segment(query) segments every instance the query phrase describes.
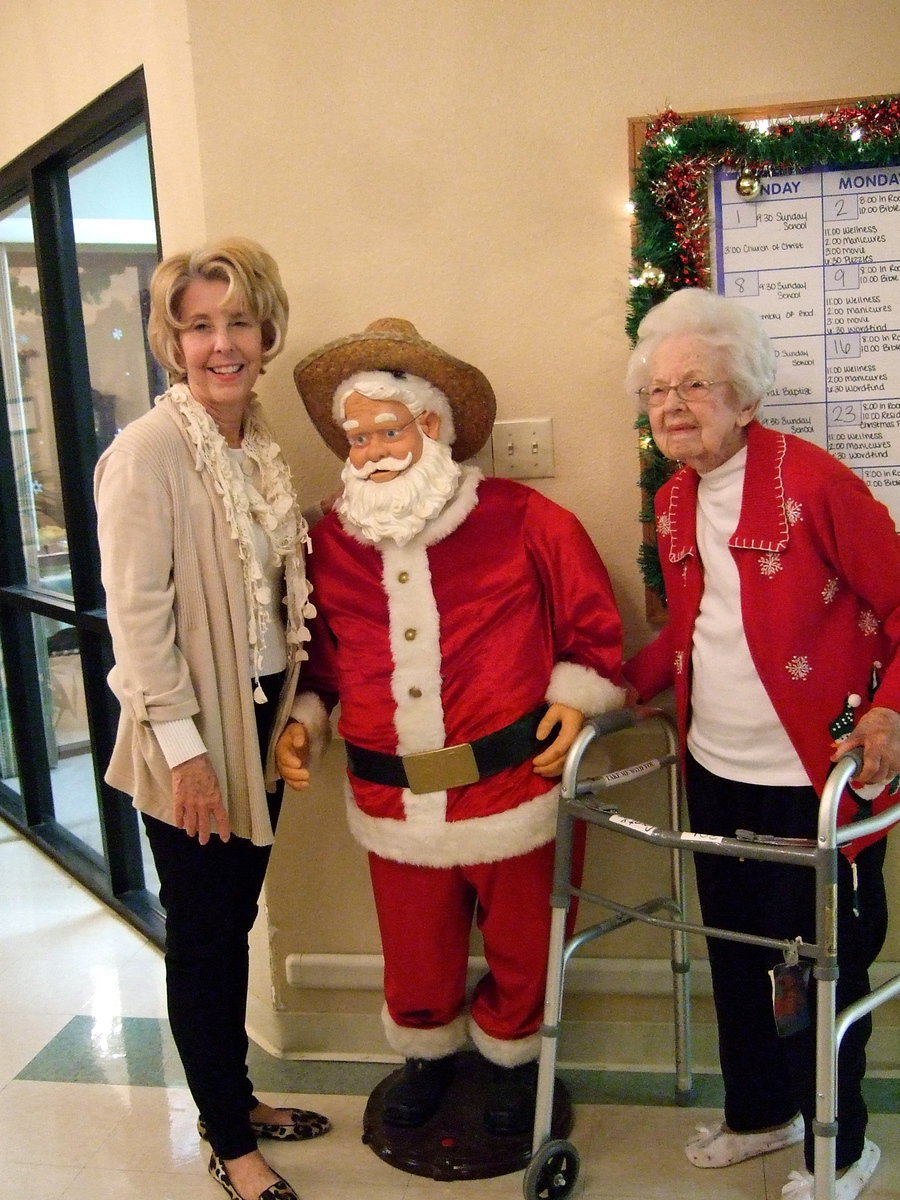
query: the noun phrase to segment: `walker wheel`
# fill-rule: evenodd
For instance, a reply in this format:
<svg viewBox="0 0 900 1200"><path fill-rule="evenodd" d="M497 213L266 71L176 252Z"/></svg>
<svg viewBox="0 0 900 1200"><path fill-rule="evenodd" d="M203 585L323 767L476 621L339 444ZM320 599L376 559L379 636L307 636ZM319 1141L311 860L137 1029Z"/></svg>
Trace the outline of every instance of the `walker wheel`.
<svg viewBox="0 0 900 1200"><path fill-rule="evenodd" d="M531 1160L525 1172L523 1186L525 1200L565 1200L570 1194L579 1176L580 1160L578 1152L571 1143L561 1140L552 1140L543 1144Z"/></svg>

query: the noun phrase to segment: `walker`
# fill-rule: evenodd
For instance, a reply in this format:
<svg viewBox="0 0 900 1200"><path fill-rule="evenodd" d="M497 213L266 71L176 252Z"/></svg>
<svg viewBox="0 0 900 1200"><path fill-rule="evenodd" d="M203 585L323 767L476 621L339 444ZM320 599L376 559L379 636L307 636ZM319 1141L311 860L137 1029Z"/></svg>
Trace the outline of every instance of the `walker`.
<svg viewBox="0 0 900 1200"><path fill-rule="evenodd" d="M671 718L657 709L606 713L587 722L570 749L562 779L558 819L547 980L539 1066L532 1157L522 1182L526 1200L566 1200L577 1181L581 1162L573 1143L552 1137L551 1114L565 972L570 959L580 947L615 928L637 921L670 930L675 1018L676 1099L685 1104L691 1097L689 963L686 934L693 933L770 947L813 960L812 976L816 981L816 1101L814 1165L814 1200L835 1200L836 1079L837 1056L844 1033L857 1020L900 993L900 974L836 1015L837 948L836 911L832 899L837 887L837 848L855 838L882 830L900 819L900 803L838 831L836 827L837 806L845 785L861 770L861 754L852 750L833 766L821 796L816 845L798 847L760 833L741 831L741 838L715 838L682 831L677 732ZM770 939L687 922L684 915L683 853L699 852L786 862L816 870L816 942ZM576 820L671 850L671 895L630 907L572 885L573 827ZM665 754L594 778L579 780L580 762L593 740L649 720L661 725L666 741ZM630 819L600 797L612 788L661 770L668 772L670 812L667 830ZM566 916L572 897L604 907L613 915L565 939Z"/></svg>

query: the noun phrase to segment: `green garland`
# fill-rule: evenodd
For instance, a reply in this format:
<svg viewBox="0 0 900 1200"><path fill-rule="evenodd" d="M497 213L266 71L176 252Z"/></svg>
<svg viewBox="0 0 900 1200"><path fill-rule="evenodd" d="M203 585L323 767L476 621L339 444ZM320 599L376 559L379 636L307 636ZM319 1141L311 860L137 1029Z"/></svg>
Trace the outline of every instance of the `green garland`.
<svg viewBox="0 0 900 1200"><path fill-rule="evenodd" d="M641 320L650 308L680 287L710 287L708 187L712 172L719 167L737 171L752 186L762 177L820 167L839 168L891 166L900 162L900 97L889 97L840 107L813 120L785 120L772 123L764 132L726 116L710 115L687 119L668 109L650 123L635 173L631 198L635 225L630 299L625 328L633 344ZM647 525L654 522L653 500L656 492L674 468L659 452L650 435L646 415L638 418L642 470L640 481L643 497L640 520ZM638 561L646 587L665 604L665 593L655 540L642 543Z"/></svg>

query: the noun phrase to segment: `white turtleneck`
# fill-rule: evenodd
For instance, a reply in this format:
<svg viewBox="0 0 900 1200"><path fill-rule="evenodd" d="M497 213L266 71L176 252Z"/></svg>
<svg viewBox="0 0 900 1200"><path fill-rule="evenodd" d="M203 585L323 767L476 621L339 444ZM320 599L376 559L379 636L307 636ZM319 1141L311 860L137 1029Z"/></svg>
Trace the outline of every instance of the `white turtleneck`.
<svg viewBox="0 0 900 1200"><path fill-rule="evenodd" d="M692 717L687 742L693 757L709 771L721 777L749 783L776 786L808 786L810 781L783 727L754 666L744 632L738 570L728 544L739 520L747 452L745 447L719 467L703 475L699 483L697 511L697 545L704 573L704 589L694 630L692 652Z"/></svg>

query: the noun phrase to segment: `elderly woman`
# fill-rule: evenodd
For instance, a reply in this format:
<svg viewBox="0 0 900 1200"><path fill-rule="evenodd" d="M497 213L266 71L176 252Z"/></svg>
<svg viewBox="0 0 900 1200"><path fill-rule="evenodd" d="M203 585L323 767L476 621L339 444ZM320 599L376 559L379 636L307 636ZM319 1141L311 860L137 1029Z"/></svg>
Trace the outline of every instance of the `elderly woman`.
<svg viewBox="0 0 900 1200"><path fill-rule="evenodd" d="M839 820L850 822L874 791L876 811L888 803L884 787L900 768L900 549L891 517L856 475L816 445L760 425L756 414L774 379L774 352L760 320L748 308L710 292L688 289L675 293L644 317L626 379L648 413L654 442L681 467L656 496L657 533L670 613L661 636L632 659L624 672L642 701L674 684L684 752L689 818L694 832L732 838L739 827L784 837L816 838L818 798L833 760L847 748L860 747L864 764L853 784L862 794L844 796ZM725 1096L724 1122L712 1131L701 1127L684 1149L697 1167L723 1167L804 1139L807 1171L792 1173L782 1192L793 1200L813 1197L814 1026L780 1037L774 1016L770 973L780 956L766 949L711 937L709 948ZM804 868L697 854L695 860L700 903L705 924L776 938L815 940L813 876ZM849 843L839 865L839 1010L869 990L868 969L884 941L887 918L883 876L884 838ZM867 1112L861 1091L870 1021L854 1023L843 1042L838 1073L837 1196L843 1200L857 1196L877 1165L879 1150L866 1136ZM835 736L855 706L860 720L836 751Z"/></svg>
<svg viewBox="0 0 900 1200"><path fill-rule="evenodd" d="M302 557L307 528L297 506L287 466L260 413L252 387L283 344L289 307L275 263L259 245L239 238L163 260L152 277L149 337L152 350L174 382L151 411L122 430L98 462L95 485L102 564L115 661L109 682L122 707L118 734L106 779L132 797L142 815L160 879L160 898L166 913L166 968L169 1018L190 1089L199 1110L198 1130L212 1145L209 1170L233 1200L289 1200L297 1194L263 1160L256 1138L304 1139L327 1131L327 1119L307 1111L271 1107L255 1098L247 1069L248 933L254 921L282 795L268 750L288 718L307 635L303 620L312 614Z"/></svg>

